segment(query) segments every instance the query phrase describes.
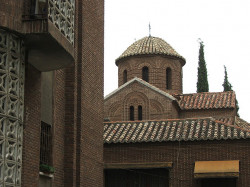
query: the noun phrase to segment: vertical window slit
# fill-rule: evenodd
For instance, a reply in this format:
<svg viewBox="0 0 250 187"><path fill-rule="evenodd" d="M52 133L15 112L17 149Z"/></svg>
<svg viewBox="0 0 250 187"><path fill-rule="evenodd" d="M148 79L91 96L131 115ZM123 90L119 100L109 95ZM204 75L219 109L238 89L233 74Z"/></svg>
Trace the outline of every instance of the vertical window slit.
<svg viewBox="0 0 250 187"><path fill-rule="evenodd" d="M134 121L134 107L132 106L130 106L130 121Z"/></svg>
<svg viewBox="0 0 250 187"><path fill-rule="evenodd" d="M142 72L142 79L147 82L149 82L149 71L148 67L144 66L146 67L143 67Z"/></svg>
<svg viewBox="0 0 250 187"><path fill-rule="evenodd" d="M138 107L138 120L142 120L142 106L140 104Z"/></svg>

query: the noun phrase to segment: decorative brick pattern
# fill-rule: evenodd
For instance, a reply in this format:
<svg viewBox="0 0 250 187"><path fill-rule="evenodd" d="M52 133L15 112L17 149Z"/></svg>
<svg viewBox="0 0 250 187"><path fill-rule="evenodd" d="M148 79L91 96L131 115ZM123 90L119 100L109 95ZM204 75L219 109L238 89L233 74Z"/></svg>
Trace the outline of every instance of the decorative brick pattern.
<svg viewBox="0 0 250 187"><path fill-rule="evenodd" d="M126 121L130 120L129 115L129 110L130 106L134 106L135 110L135 120L138 120L138 105L142 106L142 120L156 119L160 119L179 118L178 114L177 109L173 103L176 102L174 97L167 93L161 90L138 78L134 78L116 90L105 97L105 106L104 110L105 114L105 119L109 119L111 121Z"/></svg>

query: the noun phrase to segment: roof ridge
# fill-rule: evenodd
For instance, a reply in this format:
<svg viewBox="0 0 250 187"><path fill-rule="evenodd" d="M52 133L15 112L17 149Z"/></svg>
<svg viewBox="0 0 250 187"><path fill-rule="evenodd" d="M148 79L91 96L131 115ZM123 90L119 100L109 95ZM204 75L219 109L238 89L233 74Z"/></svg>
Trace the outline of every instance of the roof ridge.
<svg viewBox="0 0 250 187"><path fill-rule="evenodd" d="M168 121L183 121L198 120L207 120L205 119L215 120L215 118L213 117L196 117L194 118L183 118L185 119L178 118L174 119L176 118L165 119L151 120L144 120L128 121L117 121L103 122L104 124L109 123L128 123L135 122L133 123L146 122L153 122Z"/></svg>
<svg viewBox="0 0 250 187"><path fill-rule="evenodd" d="M193 93L189 93L177 94L173 94L174 97L175 95L178 96L194 95L197 94L197 95L200 94L209 94L222 93L228 93L226 92L231 93L235 93L235 91L231 90L233 91L227 91L223 92L225 91L221 92L205 92Z"/></svg>

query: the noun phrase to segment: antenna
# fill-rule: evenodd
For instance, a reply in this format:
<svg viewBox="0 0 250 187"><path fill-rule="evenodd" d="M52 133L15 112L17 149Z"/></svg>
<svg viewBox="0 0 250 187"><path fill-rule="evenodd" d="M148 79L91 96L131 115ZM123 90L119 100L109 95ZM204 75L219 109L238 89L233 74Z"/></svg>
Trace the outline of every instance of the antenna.
<svg viewBox="0 0 250 187"><path fill-rule="evenodd" d="M151 36L151 26L149 21L149 36Z"/></svg>

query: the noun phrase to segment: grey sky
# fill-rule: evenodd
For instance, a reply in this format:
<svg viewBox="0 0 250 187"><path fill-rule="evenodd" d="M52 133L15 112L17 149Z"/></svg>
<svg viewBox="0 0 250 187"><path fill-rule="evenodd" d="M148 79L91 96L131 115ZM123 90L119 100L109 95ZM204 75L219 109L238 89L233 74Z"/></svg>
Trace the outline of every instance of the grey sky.
<svg viewBox="0 0 250 187"><path fill-rule="evenodd" d="M104 75L105 95L117 88L118 84L117 68L114 61L135 41L149 35L148 23L151 23L151 35L162 38L166 41L181 55L186 59L186 64L183 69L183 93L190 93L196 92L198 57L199 45L197 41L199 37L202 39L205 45L205 59L207 64L210 92L216 92L223 91L224 70L223 66L226 65L229 79L236 93L240 108L240 117L250 122L250 115L248 111L250 103L248 96L250 96L249 70L250 68L250 0L150 0L105 0L105 73Z"/></svg>

